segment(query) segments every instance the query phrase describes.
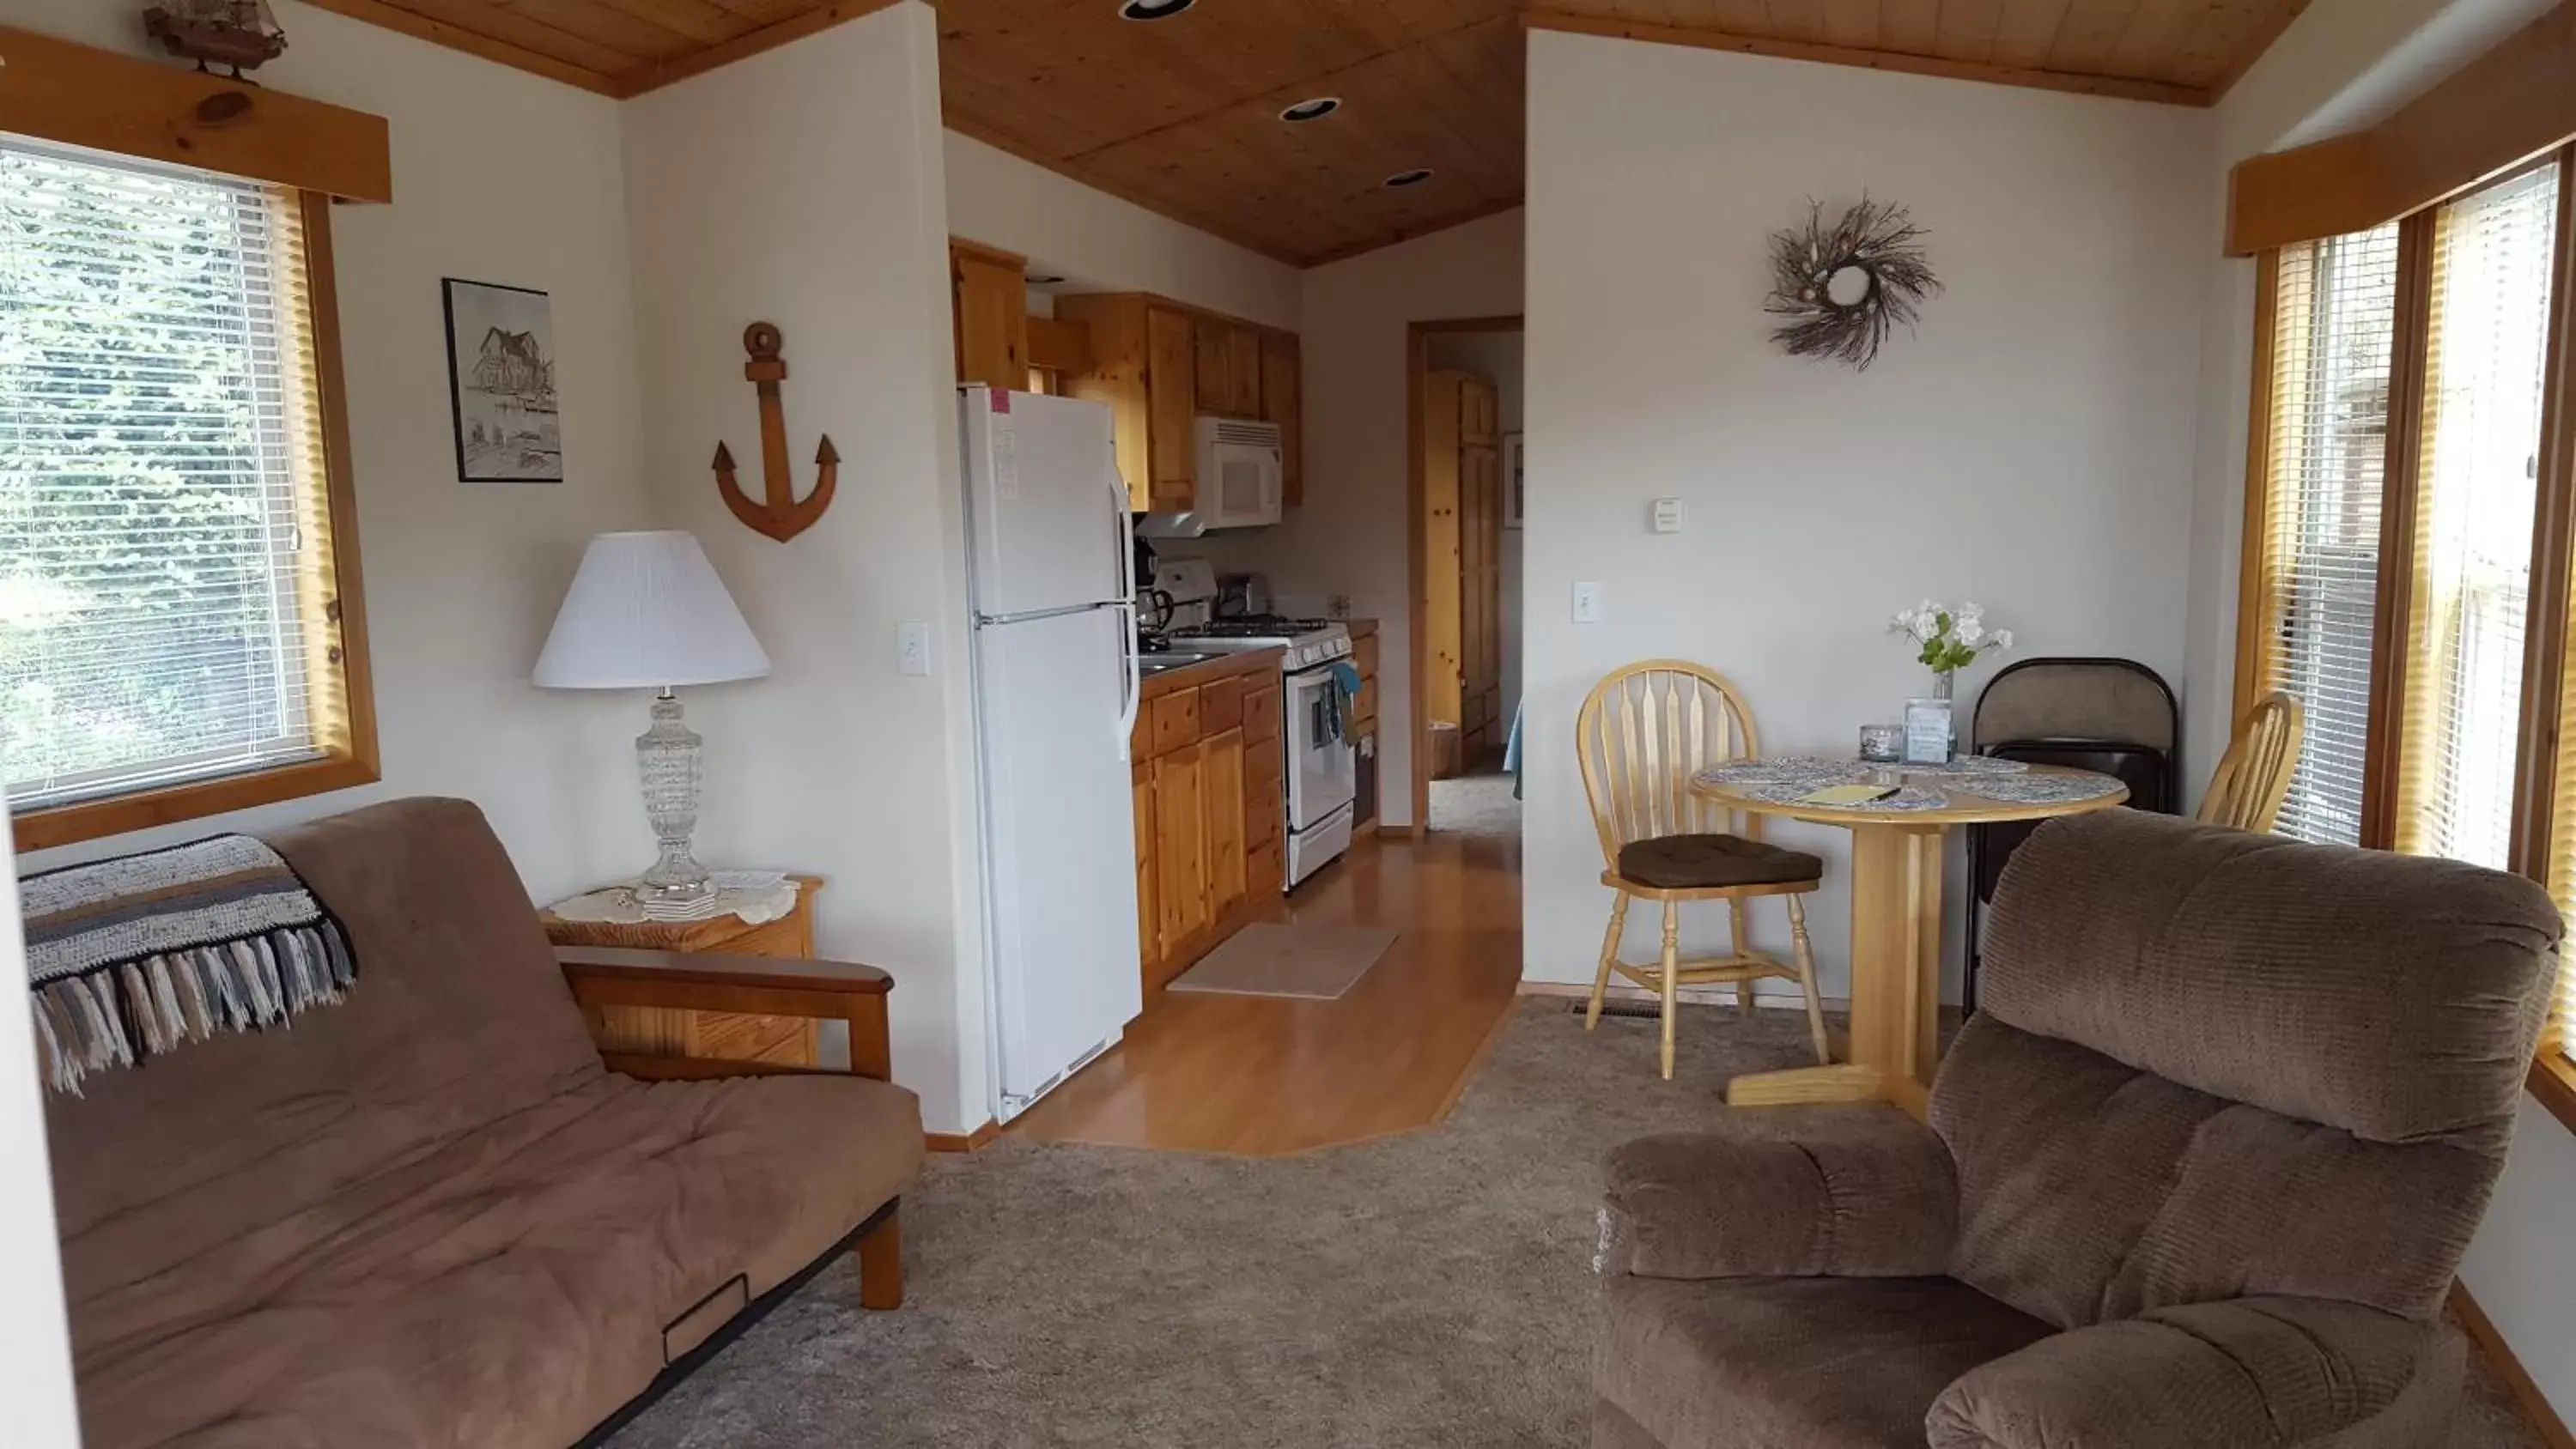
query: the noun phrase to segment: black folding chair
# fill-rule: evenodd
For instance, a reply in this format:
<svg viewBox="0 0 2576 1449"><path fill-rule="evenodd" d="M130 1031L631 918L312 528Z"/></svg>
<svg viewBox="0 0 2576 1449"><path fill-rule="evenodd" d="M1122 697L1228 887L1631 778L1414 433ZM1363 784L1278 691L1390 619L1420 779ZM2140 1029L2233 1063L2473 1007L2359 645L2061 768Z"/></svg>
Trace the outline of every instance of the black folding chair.
<svg viewBox="0 0 2576 1449"><path fill-rule="evenodd" d="M2036 763L2069 766L2114 775L2129 787L2129 807L2175 814L2180 800L2178 767L2179 717L2175 694L2158 674L2136 661L2101 656L2024 659L1997 672L1980 695L1970 724L1973 747L1981 754ZM2012 851L2042 822L2011 822L1968 829L1970 883L1964 1000L1967 1011L1976 1009L1982 918Z"/></svg>

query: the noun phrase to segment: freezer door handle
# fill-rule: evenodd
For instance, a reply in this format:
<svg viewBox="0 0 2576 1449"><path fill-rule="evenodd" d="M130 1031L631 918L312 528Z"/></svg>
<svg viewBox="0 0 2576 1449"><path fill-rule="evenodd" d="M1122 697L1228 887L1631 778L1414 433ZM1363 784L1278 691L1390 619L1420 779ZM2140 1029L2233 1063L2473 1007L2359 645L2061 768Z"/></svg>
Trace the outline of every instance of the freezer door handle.
<svg viewBox="0 0 2576 1449"><path fill-rule="evenodd" d="M1121 595L1116 607L1121 619L1125 685L1122 708L1116 729L1116 745L1121 762L1130 760L1130 741L1141 707L1141 666L1137 636L1133 545L1126 487L1113 470L1109 481L1113 499L1113 516Z"/></svg>

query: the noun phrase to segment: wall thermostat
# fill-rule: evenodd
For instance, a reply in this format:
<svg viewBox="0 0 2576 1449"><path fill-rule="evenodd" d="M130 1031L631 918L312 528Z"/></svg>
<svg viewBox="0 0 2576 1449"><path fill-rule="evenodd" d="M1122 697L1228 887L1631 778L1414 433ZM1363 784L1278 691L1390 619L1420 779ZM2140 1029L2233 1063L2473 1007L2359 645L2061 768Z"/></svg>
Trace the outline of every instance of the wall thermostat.
<svg viewBox="0 0 2576 1449"><path fill-rule="evenodd" d="M1683 530L1684 522L1684 505L1682 500L1677 498L1662 498L1654 500L1651 510L1651 529L1657 533L1677 533Z"/></svg>

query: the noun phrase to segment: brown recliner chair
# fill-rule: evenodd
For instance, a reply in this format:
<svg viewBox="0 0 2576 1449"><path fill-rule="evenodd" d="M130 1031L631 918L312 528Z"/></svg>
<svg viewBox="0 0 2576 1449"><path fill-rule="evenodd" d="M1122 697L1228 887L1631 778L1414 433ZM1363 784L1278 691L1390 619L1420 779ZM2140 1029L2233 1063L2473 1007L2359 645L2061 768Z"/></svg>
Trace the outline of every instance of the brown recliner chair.
<svg viewBox="0 0 2576 1449"><path fill-rule="evenodd" d="M2015 854L1994 904L1983 1009L1961 1030L1932 1087L1928 1128L1885 1108L1733 1116L1725 1132L1644 1137L1611 1154L1602 1227L1608 1322L1597 1374L1595 1449L1828 1449L1928 1444L1939 1449L2187 1449L2287 1445L2361 1449L2438 1444L2460 1398L2464 1349L2436 1316L2500 1169L2552 972L2559 913L2531 882L2457 863L2299 844L2127 810L2053 822Z"/></svg>

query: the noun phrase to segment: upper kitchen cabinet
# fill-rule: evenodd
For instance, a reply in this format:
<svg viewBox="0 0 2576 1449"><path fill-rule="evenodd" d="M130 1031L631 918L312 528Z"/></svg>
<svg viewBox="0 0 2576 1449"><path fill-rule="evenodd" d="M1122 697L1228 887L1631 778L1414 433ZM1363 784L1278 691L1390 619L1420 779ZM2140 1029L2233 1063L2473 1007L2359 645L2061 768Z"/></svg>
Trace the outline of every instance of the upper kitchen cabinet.
<svg viewBox="0 0 2576 1449"><path fill-rule="evenodd" d="M1117 462L1136 512L1188 512L1199 506L1195 422L1202 415L1278 422L1283 429L1282 501L1292 506L1301 498L1297 338L1144 294L1059 295L1055 305L1057 323L1081 325L1088 331L1089 366L1064 376L1065 393L1111 406Z"/></svg>
<svg viewBox="0 0 2576 1449"><path fill-rule="evenodd" d="M982 383L998 389L1026 390L1030 384L1025 258L964 239L951 239L951 274L956 367L960 383Z"/></svg>
<svg viewBox="0 0 2576 1449"><path fill-rule="evenodd" d="M1256 329L1224 319L1201 316L1194 324L1196 405L1199 415L1253 419L1262 418L1262 336Z"/></svg>
<svg viewBox="0 0 2576 1449"><path fill-rule="evenodd" d="M1273 332L1261 338L1260 417L1279 426L1282 438L1282 495L1284 506L1293 508L1302 504L1302 442L1301 349L1297 335Z"/></svg>

